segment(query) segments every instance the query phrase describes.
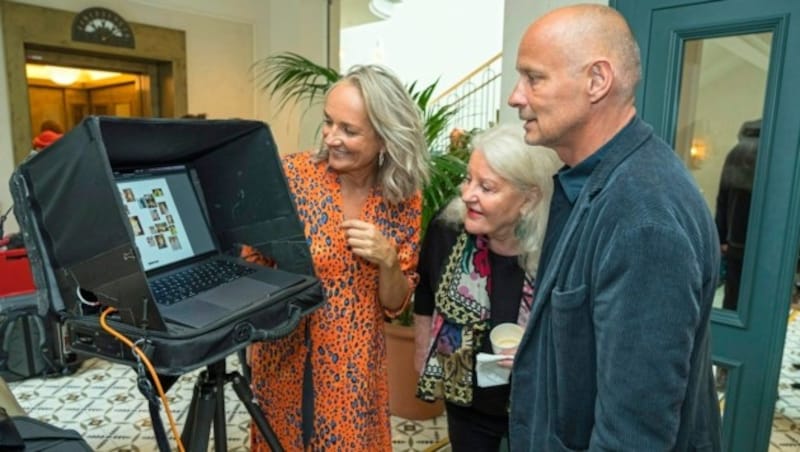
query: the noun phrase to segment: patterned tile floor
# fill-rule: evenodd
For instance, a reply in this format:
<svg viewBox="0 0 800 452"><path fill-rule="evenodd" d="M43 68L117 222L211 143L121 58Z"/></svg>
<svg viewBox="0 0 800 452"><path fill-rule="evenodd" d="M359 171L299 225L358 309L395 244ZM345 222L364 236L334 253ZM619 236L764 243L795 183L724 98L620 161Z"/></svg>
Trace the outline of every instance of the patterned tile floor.
<svg viewBox="0 0 800 452"><path fill-rule="evenodd" d="M793 304L793 311L791 315L785 343L778 389L779 396L776 404L769 450L771 452L800 451L800 310L797 305Z"/></svg>
<svg viewBox="0 0 800 452"><path fill-rule="evenodd" d="M153 433L147 403L136 387L135 372L129 367L98 359L86 360L76 373L70 376L44 379L35 378L9 384L21 406L30 416L60 427L77 430L95 451L122 452L157 451L157 446ZM446 419L441 417L426 421L414 421L393 417L392 422L394 451L425 451L446 438ZM229 384L225 386L225 395L227 447L229 451L248 451L249 415ZM198 371L181 377L166 394L177 425L184 426ZM229 371L238 368L238 360L231 356L226 363ZM169 431L167 435L174 450L178 450ZM168 430L167 418L162 409L162 421ZM213 450L213 438L209 444L209 450Z"/></svg>
<svg viewBox="0 0 800 452"><path fill-rule="evenodd" d="M72 376L43 379L35 378L9 384L22 407L33 417L61 427L73 429L81 433L94 450L104 452L132 452L157 450L146 402L136 388L134 373L129 367L91 358ZM800 315L794 314L788 328L769 452L800 451ZM392 421L394 451L427 451L446 441L446 420L443 416L427 421L412 421L394 417ZM226 385L225 395L227 444L230 451L248 451L248 436L249 416L230 386ZM168 392L169 401L178 425L184 424L197 372L181 377ZM238 362L234 356L228 359L228 370L238 368Z"/></svg>

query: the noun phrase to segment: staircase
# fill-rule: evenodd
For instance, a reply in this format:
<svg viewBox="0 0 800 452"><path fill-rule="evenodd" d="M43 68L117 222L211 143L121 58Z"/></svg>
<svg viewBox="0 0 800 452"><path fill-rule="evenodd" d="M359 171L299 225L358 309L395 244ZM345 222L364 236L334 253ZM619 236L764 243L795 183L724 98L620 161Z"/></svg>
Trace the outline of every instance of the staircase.
<svg viewBox="0 0 800 452"><path fill-rule="evenodd" d="M457 128L467 131L474 129L485 129L494 125L498 122L500 102L502 101L501 86L502 60L502 53L498 53L441 94L432 103L434 107L451 104L457 108L457 112L451 119L446 130ZM432 144L431 149L447 149L449 142L449 136L441 136Z"/></svg>

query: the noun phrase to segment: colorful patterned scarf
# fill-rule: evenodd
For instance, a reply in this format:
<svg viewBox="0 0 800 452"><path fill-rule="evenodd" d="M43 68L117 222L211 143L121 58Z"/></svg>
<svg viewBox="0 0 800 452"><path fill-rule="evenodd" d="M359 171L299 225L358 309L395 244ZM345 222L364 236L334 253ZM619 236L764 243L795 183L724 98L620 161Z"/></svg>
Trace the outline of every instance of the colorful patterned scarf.
<svg viewBox="0 0 800 452"><path fill-rule="evenodd" d="M446 262L435 296L435 310L433 316L431 342L428 358L417 385L417 396L423 400L432 401L443 398L449 402L469 407L472 403L475 356L482 347L482 341L490 327L490 304L491 282L488 242L488 238L484 236L474 237L463 231L459 236ZM533 298L533 279L526 274L524 279L522 296L517 323L524 327L527 322Z"/></svg>

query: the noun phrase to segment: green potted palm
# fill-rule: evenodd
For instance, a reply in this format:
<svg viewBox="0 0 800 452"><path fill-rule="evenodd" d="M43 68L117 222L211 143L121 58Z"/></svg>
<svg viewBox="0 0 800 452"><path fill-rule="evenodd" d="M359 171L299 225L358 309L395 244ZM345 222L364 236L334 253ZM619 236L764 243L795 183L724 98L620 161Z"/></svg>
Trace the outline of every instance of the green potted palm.
<svg viewBox="0 0 800 452"><path fill-rule="evenodd" d="M408 91L419 107L424 121L424 132L430 155L430 181L423 190L422 234L435 213L456 194L465 170L468 153L466 149L471 133L461 134L446 147L436 148L432 143L449 142L441 139L448 133L448 124L457 111L456 107L448 104L434 107L430 104L437 82L420 89L415 82L407 86ZM273 55L257 62L254 67L259 88L277 100L279 110L290 103L311 105L322 100L325 93L342 76L335 70L315 63L296 53L287 52ZM417 400L415 394L417 376L413 366L414 346L413 315L410 307L397 318L386 322L386 334L390 395L390 410L392 414L409 419L427 419L440 415L444 408L442 403L431 404Z"/></svg>

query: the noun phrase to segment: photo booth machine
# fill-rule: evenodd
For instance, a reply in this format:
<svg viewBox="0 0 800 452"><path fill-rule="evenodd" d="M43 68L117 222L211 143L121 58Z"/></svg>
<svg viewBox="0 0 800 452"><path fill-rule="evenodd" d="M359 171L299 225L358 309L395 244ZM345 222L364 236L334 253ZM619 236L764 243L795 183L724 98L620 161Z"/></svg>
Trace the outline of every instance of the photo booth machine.
<svg viewBox="0 0 800 452"><path fill-rule="evenodd" d="M242 120L144 119L91 116L87 118L51 146L25 160L13 174L10 183L16 217L22 231L37 288L39 314L57 313L63 321L66 347L75 352L136 366L139 360L131 349L99 327L99 313L81 300L94 295L101 308L114 307L117 311L108 321L117 330L142 346L159 374L174 377L205 366L211 374L204 374L205 384L218 388L225 381L224 358L253 342L281 337L292 332L303 316L325 303L321 285L315 276L307 243L290 194L270 129L262 122ZM211 231L221 251L236 254L240 244L250 245L276 262L279 269L303 276L303 283L198 330L164 320L155 308L134 240L134 232L115 184L114 173L183 164L191 169ZM211 421L188 427L194 436Z"/></svg>

